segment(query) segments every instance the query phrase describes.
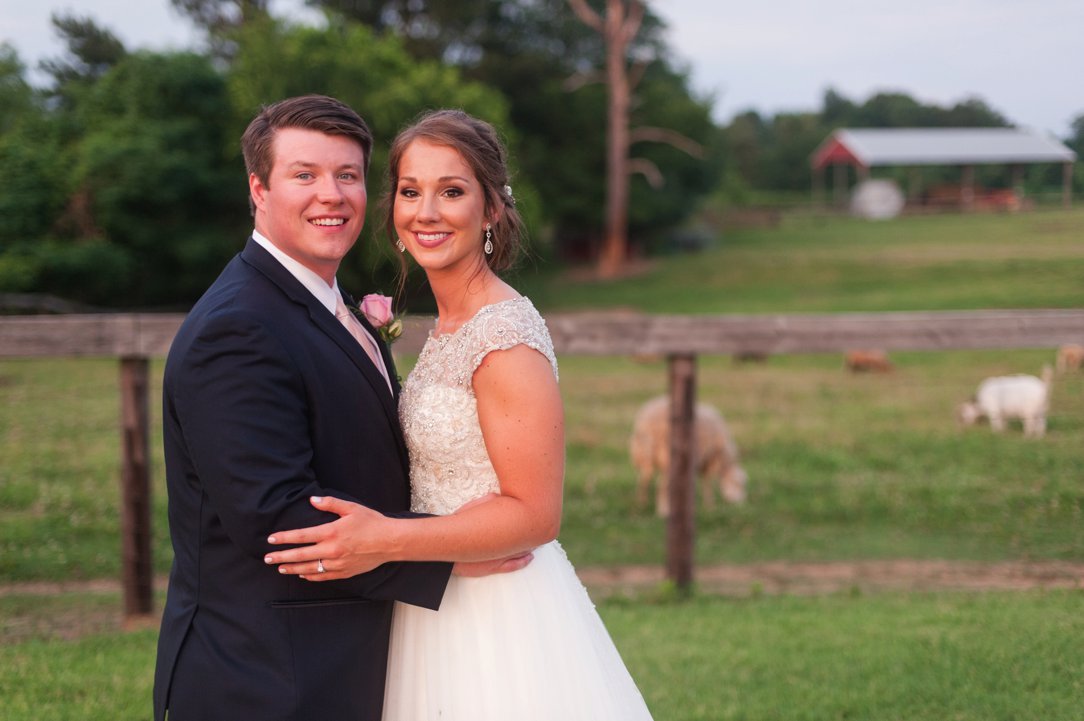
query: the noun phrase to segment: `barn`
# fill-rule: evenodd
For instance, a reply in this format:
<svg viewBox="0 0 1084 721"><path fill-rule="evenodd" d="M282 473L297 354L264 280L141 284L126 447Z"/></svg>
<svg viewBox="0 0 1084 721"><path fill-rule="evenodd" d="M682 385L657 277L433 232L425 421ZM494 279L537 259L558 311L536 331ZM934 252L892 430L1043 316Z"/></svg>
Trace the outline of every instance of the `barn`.
<svg viewBox="0 0 1084 721"><path fill-rule="evenodd" d="M1063 205L1069 207L1071 200L1071 181L1076 154L1061 142L1034 132L1012 128L869 128L835 130L811 155L814 196L823 203L826 169L833 167L833 197L840 203L846 195L848 166L853 167L859 182L869 178L870 169L876 167L901 167L914 169L909 193L913 199L920 188L919 169L924 166L957 166L962 168L958 204L965 209L972 207L976 198L974 170L978 165L1008 165L1012 170L1014 187L1020 184L1024 166L1037 163L1058 163L1063 165Z"/></svg>

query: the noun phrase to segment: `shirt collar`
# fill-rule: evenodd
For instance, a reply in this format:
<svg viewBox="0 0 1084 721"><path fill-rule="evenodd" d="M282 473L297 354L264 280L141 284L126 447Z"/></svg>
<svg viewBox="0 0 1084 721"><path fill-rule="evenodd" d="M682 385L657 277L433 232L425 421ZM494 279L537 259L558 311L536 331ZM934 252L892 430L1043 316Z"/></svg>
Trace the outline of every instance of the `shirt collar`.
<svg viewBox="0 0 1084 721"><path fill-rule="evenodd" d="M326 282L314 272L286 254L258 231L253 229L252 236L253 240L266 250L289 272L323 305L334 315L336 310L337 300L340 296L336 277L332 286L328 286Z"/></svg>

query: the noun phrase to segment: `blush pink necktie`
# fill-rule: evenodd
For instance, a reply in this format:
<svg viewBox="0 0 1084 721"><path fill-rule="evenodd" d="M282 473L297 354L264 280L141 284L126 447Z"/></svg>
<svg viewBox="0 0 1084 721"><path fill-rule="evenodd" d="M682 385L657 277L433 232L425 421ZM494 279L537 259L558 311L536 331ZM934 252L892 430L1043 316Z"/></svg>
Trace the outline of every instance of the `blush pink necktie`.
<svg viewBox="0 0 1084 721"><path fill-rule="evenodd" d="M389 377L375 340L369 334L345 304L341 297L337 296L335 316L362 347L384 379L390 392L392 389Z"/></svg>

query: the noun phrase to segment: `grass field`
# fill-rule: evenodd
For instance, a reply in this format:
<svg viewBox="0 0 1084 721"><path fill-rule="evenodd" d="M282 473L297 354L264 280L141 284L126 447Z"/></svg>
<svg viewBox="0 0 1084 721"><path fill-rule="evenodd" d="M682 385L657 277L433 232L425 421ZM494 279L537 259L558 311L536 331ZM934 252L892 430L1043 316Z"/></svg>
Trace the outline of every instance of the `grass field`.
<svg viewBox="0 0 1084 721"><path fill-rule="evenodd" d="M524 271L520 286L542 307L549 310L624 307L656 313L768 313L1081 307L1084 286L1084 210L1007 214L948 215L904 217L886 223L802 215L784 218L780 228L737 230L724 234L708 253L671 257L653 264L646 272L626 279L603 283L578 281L579 274Z"/></svg>
<svg viewBox="0 0 1084 721"><path fill-rule="evenodd" d="M724 411L738 441L750 479L748 504L698 512L697 561L742 563L778 559L827 561L895 558L980 560L1084 560L1084 373L1057 377L1046 438L1023 439L1018 426L998 437L986 427L957 429L952 411L986 375L1038 371L1053 360L1053 349L893 354L895 373L867 375L846 374L837 355L774 357L764 364L735 365L728 357L699 359L699 395ZM1084 635L1081 592L899 594L729 599L698 596L683 604L614 598L599 605L658 719L1075 719L1084 702ZM787 219L779 229L728 233L711 252L658 260L640 277L605 283L577 281L574 274L524 276L524 289L544 311L589 307L631 307L650 312L771 312L1080 307L1084 299L1084 211L1051 211L1013 216L937 216L873 223L811 217ZM0 585L15 581L114 578L119 574L117 362L109 359L0 361ZM120 604L113 595L84 593L58 596L0 596L0 689L5 719L146 718L154 633L117 634L114 622L92 622ZM665 388L665 364L622 358L561 358L561 382L568 415L568 469L562 542L576 564L657 563L664 557L664 525L647 510L635 508L626 441L637 405ZM155 566L164 573L170 561L158 425L153 431ZM157 399L161 364L154 364L151 397Z"/></svg>
<svg viewBox="0 0 1084 721"><path fill-rule="evenodd" d="M1071 721L1079 718L1084 696L1084 626L1080 592L956 593L730 599L701 597L680 604L609 600L598 607L657 721L832 721L844 719L950 721ZM54 627L0 648L0 689L5 721L81 721L85 719L136 721L148 718L155 639L153 631L90 634L66 641ZM115 596L46 599L43 610L63 618L75 607L118 602ZM0 598L0 617L13 615L42 600Z"/></svg>

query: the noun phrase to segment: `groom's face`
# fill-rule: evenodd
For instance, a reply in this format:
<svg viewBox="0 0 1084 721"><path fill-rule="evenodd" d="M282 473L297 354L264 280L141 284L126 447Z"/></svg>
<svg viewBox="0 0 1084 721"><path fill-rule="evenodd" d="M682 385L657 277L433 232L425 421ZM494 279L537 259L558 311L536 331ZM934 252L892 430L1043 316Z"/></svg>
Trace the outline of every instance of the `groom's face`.
<svg viewBox="0 0 1084 721"><path fill-rule="evenodd" d="M362 148L351 138L298 128L284 128L276 131L272 144L273 162L266 185L254 174L249 177L251 195L256 206L256 228L281 250L331 284L340 262L355 242L363 226L367 200L364 172L364 156Z"/></svg>

